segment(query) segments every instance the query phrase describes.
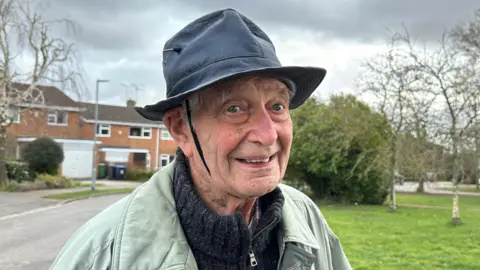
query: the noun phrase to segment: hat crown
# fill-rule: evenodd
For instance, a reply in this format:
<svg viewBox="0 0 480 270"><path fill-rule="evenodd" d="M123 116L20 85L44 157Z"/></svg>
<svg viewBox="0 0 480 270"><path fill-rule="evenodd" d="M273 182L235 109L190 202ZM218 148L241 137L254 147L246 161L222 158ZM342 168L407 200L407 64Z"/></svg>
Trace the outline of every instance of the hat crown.
<svg viewBox="0 0 480 270"><path fill-rule="evenodd" d="M200 71L211 64L227 61L229 67L237 70L242 69L242 59L251 58L262 58L269 62L268 66L280 66L273 43L265 32L251 20L234 9L223 9L200 17L186 26L165 43L163 55L163 70L167 88L167 98L175 96L183 91L180 82L186 78L191 82L195 81L203 85L210 77L215 78L215 74L208 74L213 71L205 72ZM239 65L234 68L230 65Z"/></svg>

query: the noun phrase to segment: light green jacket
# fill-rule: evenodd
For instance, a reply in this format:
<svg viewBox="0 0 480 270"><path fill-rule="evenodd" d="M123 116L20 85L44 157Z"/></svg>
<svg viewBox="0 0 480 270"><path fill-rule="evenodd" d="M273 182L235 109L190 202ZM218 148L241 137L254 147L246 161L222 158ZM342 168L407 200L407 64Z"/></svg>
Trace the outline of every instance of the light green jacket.
<svg viewBox="0 0 480 270"><path fill-rule="evenodd" d="M50 270L130 270L139 269L143 270L158 269L172 270L183 269L198 269L191 250L186 239L176 211L174 198L172 192L172 176L175 161L153 175L151 179L140 186L129 195L110 206L79 228L59 253ZM289 269L342 270L351 268L337 237L330 229L318 208L306 195L290 187L281 184L280 186L285 198L282 221L279 232L280 263L278 269L284 270Z"/></svg>

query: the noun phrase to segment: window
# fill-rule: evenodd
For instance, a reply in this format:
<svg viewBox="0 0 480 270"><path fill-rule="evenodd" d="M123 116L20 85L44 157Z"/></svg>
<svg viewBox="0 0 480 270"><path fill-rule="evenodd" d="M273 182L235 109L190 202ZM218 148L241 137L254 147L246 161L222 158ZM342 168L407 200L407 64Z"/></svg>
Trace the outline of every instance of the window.
<svg viewBox="0 0 480 270"><path fill-rule="evenodd" d="M59 111L55 110L53 111L49 111L48 114L48 124L51 125L67 125L68 113L67 111Z"/></svg>
<svg viewBox="0 0 480 270"><path fill-rule="evenodd" d="M8 119L11 119L12 123L20 123L20 111L18 107L14 107L16 108L8 108L6 112Z"/></svg>
<svg viewBox="0 0 480 270"><path fill-rule="evenodd" d="M110 125L106 124L98 124L97 126L97 130L96 132L97 136L101 136L108 137L110 136Z"/></svg>
<svg viewBox="0 0 480 270"><path fill-rule="evenodd" d="M161 154L160 158L161 162L161 167L163 167L169 164L175 157L175 155Z"/></svg>
<svg viewBox="0 0 480 270"><path fill-rule="evenodd" d="M173 140L173 139L168 131L168 129L164 128L162 128L161 131L161 140Z"/></svg>
<svg viewBox="0 0 480 270"><path fill-rule="evenodd" d="M142 136L145 137L149 137L150 139L151 135L151 128L143 128L142 131Z"/></svg>
<svg viewBox="0 0 480 270"><path fill-rule="evenodd" d="M131 127L130 130L129 137L142 138L151 138L151 128L149 128L143 127L145 128L137 127Z"/></svg>

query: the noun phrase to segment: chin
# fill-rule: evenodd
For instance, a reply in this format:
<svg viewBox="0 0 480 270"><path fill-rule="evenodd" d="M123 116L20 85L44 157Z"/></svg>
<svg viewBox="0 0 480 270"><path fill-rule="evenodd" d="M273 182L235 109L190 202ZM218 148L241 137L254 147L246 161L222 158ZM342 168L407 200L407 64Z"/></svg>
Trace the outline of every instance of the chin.
<svg viewBox="0 0 480 270"><path fill-rule="evenodd" d="M251 185L244 187L242 193L247 194L248 197L259 197L264 195L272 191L277 187L280 182L277 178L273 179L263 179L253 180L251 184Z"/></svg>

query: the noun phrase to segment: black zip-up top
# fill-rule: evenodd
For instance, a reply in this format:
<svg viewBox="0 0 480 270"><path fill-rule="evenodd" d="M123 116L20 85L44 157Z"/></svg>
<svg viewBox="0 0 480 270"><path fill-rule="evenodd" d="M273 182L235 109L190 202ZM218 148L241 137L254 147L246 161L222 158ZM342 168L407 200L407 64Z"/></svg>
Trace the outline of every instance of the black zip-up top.
<svg viewBox="0 0 480 270"><path fill-rule="evenodd" d="M277 229L282 217L282 210L284 198L279 188L259 198L260 215L252 228L253 234L241 215L237 213L227 216L220 216L206 206L199 196L193 185L187 161L183 153L179 152L177 156L173 184L173 189L177 212L188 242L192 250L199 269L213 269L217 270L226 269L232 270L239 269L277 269L279 257L279 250L277 238Z"/></svg>

